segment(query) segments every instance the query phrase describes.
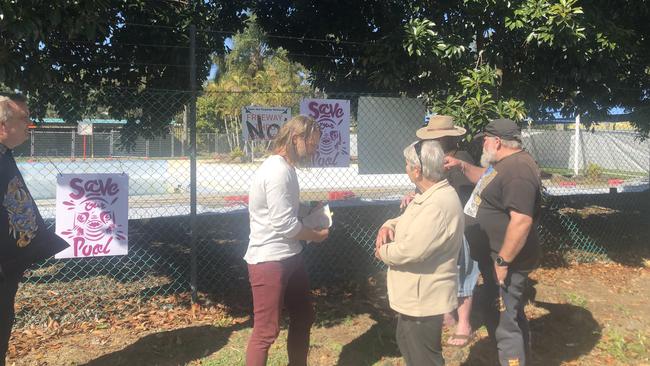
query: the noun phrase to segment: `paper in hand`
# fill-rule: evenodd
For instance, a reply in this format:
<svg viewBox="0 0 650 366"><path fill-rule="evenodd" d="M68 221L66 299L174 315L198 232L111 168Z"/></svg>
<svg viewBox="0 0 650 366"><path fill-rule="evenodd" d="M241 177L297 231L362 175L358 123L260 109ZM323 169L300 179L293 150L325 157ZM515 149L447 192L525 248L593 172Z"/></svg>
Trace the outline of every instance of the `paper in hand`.
<svg viewBox="0 0 650 366"><path fill-rule="evenodd" d="M308 206L301 205L301 209L306 215L301 220L303 225L309 228L313 229L317 229L328 228L332 226L332 212L331 212L328 204L326 204L321 207L315 207L310 209Z"/></svg>

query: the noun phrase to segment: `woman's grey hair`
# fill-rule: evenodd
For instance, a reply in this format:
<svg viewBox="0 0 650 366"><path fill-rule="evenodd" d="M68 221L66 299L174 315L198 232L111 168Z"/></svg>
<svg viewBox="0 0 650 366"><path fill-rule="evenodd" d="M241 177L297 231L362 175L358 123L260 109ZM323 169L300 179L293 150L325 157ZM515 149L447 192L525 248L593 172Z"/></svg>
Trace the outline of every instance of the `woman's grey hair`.
<svg viewBox="0 0 650 366"><path fill-rule="evenodd" d="M444 169L444 152L439 142L432 140L425 140L414 142L404 149L404 157L409 165L420 168L424 177L429 180L437 182L446 178L446 173ZM421 165L416 150L416 144L421 144L420 156L423 167Z"/></svg>

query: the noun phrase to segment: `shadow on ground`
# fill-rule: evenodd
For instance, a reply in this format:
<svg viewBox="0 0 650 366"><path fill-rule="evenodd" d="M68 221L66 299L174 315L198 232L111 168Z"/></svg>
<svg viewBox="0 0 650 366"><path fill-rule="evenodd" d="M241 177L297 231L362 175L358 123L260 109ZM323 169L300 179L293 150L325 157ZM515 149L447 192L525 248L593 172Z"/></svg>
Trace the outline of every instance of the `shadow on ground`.
<svg viewBox="0 0 650 366"><path fill-rule="evenodd" d="M395 321L382 318L362 335L344 346L340 355L337 365L341 366L364 365L371 365L381 360L386 357L401 357L398 347L395 340Z"/></svg>
<svg viewBox="0 0 650 366"><path fill-rule="evenodd" d="M556 304L544 302L536 302L535 307L543 309L547 313L530 321L530 325L532 336L532 357L530 365L549 366L561 365L562 363L578 359L581 355L588 355L598 342L601 336L601 327L589 311L581 307L568 304ZM497 365L497 358L496 345L488 338L484 338L472 345L468 357L462 365L467 366Z"/></svg>
<svg viewBox="0 0 650 366"><path fill-rule="evenodd" d="M170 366L183 365L194 360L200 359L219 350L227 343L231 333L251 325L243 323L229 327L221 328L207 325L203 326L190 327L151 334L144 337L123 349L100 357L85 364L87 366L117 366L122 365L127 366L147 365Z"/></svg>

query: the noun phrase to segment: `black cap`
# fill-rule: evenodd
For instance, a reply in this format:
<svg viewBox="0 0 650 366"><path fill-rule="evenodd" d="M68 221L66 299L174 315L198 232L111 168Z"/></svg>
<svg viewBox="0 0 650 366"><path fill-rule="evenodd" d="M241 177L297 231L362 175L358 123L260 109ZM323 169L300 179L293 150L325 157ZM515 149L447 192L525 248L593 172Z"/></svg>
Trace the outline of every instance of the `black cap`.
<svg viewBox="0 0 650 366"><path fill-rule="evenodd" d="M485 127L483 132L476 135L477 139L479 137L487 136L498 137L504 140L512 140L521 141L521 133L520 129L515 122L509 119L496 119L490 121Z"/></svg>

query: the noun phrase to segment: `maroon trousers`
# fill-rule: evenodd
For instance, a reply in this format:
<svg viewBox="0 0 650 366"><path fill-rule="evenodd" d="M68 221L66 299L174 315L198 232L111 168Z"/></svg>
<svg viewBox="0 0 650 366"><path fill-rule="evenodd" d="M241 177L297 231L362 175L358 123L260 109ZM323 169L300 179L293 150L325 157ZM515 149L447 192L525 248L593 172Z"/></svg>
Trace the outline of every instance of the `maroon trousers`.
<svg viewBox="0 0 650 366"><path fill-rule="evenodd" d="M287 259L248 265L249 279L252 288L254 311L254 323L253 332L247 346L246 361L246 366L261 366L266 364L269 349L278 336L280 328L280 319L283 306L288 310L290 320L287 344L289 366L302 366L306 365L309 346L310 331L315 315L311 299L309 279L304 265L302 253Z"/></svg>

